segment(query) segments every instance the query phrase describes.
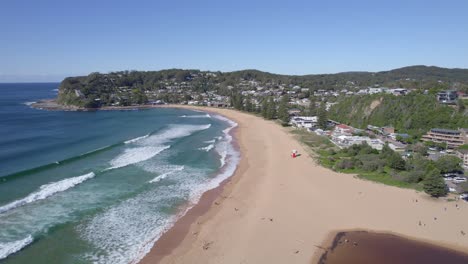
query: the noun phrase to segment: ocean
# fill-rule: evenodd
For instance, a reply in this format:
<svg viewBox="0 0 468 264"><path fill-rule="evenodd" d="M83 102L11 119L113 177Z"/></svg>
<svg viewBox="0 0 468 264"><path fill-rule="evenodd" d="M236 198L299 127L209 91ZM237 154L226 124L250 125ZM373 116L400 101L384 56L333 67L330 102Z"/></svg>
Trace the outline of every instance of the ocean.
<svg viewBox="0 0 468 264"><path fill-rule="evenodd" d="M35 84L0 84L0 263L16 264L21 263L136 263L149 251L157 239L208 190L216 187L233 174L239 160L239 154L229 133L236 123L217 115L180 109L170 109L166 108L142 110L79 112L37 110L30 107L31 103L40 99L56 97L59 83L39 83Z"/></svg>

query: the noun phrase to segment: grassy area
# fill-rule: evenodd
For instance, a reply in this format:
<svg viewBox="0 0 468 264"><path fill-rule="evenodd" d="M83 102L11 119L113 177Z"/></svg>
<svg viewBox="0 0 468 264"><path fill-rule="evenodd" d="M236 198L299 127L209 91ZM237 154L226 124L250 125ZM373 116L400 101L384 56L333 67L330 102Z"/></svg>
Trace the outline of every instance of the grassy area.
<svg viewBox="0 0 468 264"><path fill-rule="evenodd" d="M383 170L370 172L358 169L344 169L340 170L335 168L337 162L342 159L348 158L341 152L339 147L334 144L326 137L320 136L302 129L291 128L290 133L300 142L306 146L309 152L308 154L312 157L321 165L338 172L350 174L356 174L359 178L402 188L409 188L417 190L422 190L422 186L419 184L402 181L393 177L390 168L386 167Z"/></svg>

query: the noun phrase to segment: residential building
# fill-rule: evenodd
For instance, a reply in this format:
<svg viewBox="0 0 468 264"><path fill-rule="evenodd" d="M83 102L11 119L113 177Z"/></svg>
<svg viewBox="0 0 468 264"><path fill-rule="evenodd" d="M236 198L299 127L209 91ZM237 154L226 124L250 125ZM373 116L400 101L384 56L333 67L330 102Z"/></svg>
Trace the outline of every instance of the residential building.
<svg viewBox="0 0 468 264"><path fill-rule="evenodd" d="M359 136L355 136L339 135L334 133L333 135L332 133L332 141L337 145L340 147L345 148L349 147L353 145L359 145L364 143L365 142L366 143L373 148L378 150L382 150L384 143L382 140L378 139L372 139L368 137Z"/></svg>
<svg viewBox="0 0 468 264"><path fill-rule="evenodd" d="M437 95L437 99L440 103L444 103L448 104L455 103L458 97L458 95L456 91L442 91L444 92L439 92Z"/></svg>
<svg viewBox="0 0 468 264"><path fill-rule="evenodd" d="M422 137L422 141L432 141L438 143L446 143L448 148L456 148L464 144L468 144L468 129L465 128L457 130L443 129L435 128L430 130L427 134Z"/></svg>
<svg viewBox="0 0 468 264"><path fill-rule="evenodd" d="M463 166L468 168L468 149L460 149L456 151L457 156L462 160Z"/></svg>
<svg viewBox="0 0 468 264"><path fill-rule="evenodd" d="M317 116L299 116L295 117L292 117L290 121L290 123L294 126L301 128L311 128L316 126L317 122Z"/></svg>
<svg viewBox="0 0 468 264"><path fill-rule="evenodd" d="M385 126L383 127L382 128L382 132L384 135L388 135L394 133L395 133L395 128L390 126Z"/></svg>
<svg viewBox="0 0 468 264"><path fill-rule="evenodd" d="M301 112L301 110L296 108L293 108L288 110L288 114L291 116L296 116L300 114Z"/></svg>
<svg viewBox="0 0 468 264"><path fill-rule="evenodd" d="M344 124L340 124L335 126L334 133L341 134L352 134L354 131L355 130L351 127Z"/></svg>

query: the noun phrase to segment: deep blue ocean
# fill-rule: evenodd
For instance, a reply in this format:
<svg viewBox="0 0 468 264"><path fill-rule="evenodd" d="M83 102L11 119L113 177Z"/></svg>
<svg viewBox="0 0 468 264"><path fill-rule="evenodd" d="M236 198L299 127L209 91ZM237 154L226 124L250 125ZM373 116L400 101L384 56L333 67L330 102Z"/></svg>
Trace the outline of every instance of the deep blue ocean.
<svg viewBox="0 0 468 264"><path fill-rule="evenodd" d="M236 124L222 117L205 113L179 109L163 109L112 111L77 112L36 110L30 107L31 102L46 98L54 98L57 94L58 83L41 83L37 84L0 84L0 263L134 263L141 259L158 239L186 211L181 211L197 202L203 192L216 186L234 173L239 157L228 132Z"/></svg>

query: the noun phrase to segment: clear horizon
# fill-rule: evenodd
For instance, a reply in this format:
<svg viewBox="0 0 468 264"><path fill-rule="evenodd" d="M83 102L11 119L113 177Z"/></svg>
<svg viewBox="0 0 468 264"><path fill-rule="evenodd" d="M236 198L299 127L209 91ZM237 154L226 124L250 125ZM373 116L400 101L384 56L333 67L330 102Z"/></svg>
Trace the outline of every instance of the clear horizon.
<svg viewBox="0 0 468 264"><path fill-rule="evenodd" d="M71 4L60 1L20 1L4 3L0 15L0 26L4 41L0 45L0 82L58 82L67 76L86 75L92 72L107 72L125 70L139 70L148 71L174 68L195 69L226 72L247 69L255 69L272 73L292 75L319 74L358 71L375 72L416 65L437 66L447 68L468 68L468 37L463 26L468 24L468 2L459 0L440 1L394 1L383 3L372 1L333 1L325 3L321 1L291 1L286 4L275 1L238 1L231 3L212 1L197 2L187 1L157 2L151 1L127 2L105 1L94 2L86 0Z"/></svg>

